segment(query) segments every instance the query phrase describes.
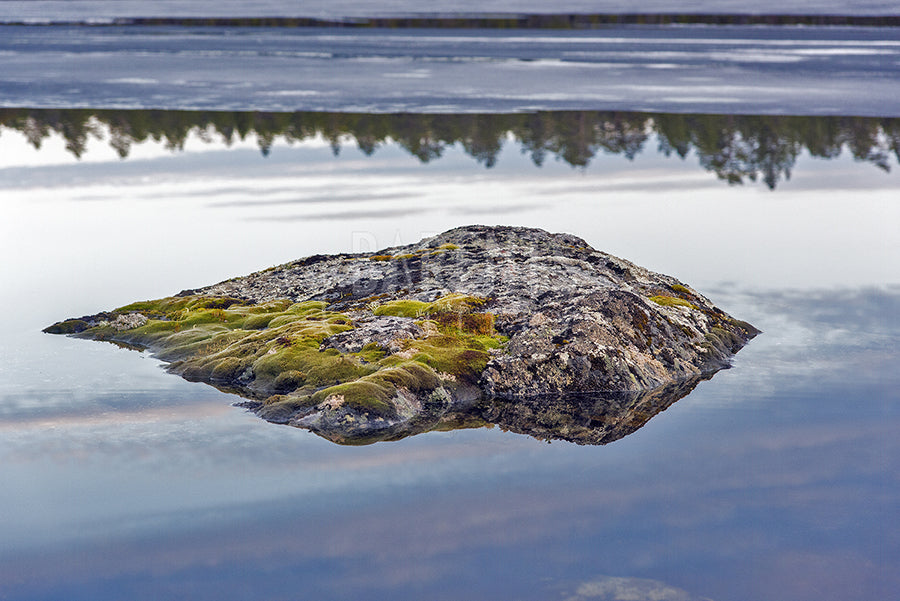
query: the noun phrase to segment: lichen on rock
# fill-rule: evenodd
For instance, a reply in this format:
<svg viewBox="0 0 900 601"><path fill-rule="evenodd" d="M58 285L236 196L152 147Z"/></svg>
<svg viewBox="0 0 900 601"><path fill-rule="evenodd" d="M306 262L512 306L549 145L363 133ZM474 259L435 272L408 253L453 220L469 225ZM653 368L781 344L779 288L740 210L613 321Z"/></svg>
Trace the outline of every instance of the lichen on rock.
<svg viewBox="0 0 900 601"><path fill-rule="evenodd" d="M559 409L561 400L571 396L581 408L585 398L653 398L653 407L668 406L655 391L665 390L667 399L688 393L693 386L686 386L719 370L758 330L727 315L696 291L677 280L591 248L578 237L530 228L471 226L458 228L408 246L389 248L374 254L318 255L156 301L139 302L111 311L59 322L44 331L115 342L150 349L173 373L242 395L246 405L268 420L303 427L340 442L353 443L394 438L454 424L491 423L491 415L516 415L521 432L521 414L570 415L580 411ZM583 442L596 439L582 433L575 438L558 436ZM605 405L634 410L633 404L619 402ZM541 437L553 437L543 425Z"/></svg>

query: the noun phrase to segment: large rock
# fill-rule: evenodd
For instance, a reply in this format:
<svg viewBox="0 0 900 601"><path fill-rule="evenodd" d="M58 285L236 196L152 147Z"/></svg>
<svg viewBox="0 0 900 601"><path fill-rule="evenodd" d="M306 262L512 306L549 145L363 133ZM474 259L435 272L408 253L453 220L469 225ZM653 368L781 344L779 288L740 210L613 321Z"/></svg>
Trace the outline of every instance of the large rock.
<svg viewBox="0 0 900 601"><path fill-rule="evenodd" d="M569 415L567 430L579 422L580 434L556 436L581 442L609 442L609 435L585 435L583 428L612 419L583 418L583 407L614 407L628 415L649 402L656 412L691 390L697 381L728 365L731 358L758 330L722 312L701 294L672 277L658 274L594 249L575 236L528 228L472 226L455 229L412 245L385 249L374 254L315 256L171 297L55 324L46 330L150 348L175 372L189 379L204 381L248 397L248 405L268 420L304 427L341 442L383 440L452 424L502 423L543 438L553 437L552 428L523 425L523 415Z"/></svg>

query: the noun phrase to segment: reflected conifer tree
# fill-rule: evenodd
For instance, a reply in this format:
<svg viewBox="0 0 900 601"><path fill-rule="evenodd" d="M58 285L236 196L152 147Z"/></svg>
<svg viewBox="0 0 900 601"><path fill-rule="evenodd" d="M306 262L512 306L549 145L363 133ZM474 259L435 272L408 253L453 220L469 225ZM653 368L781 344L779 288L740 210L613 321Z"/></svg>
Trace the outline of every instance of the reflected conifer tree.
<svg viewBox="0 0 900 601"><path fill-rule="evenodd" d="M161 142L171 151L181 151L191 135L206 142L221 141L227 145L254 136L263 155L268 155L277 141L298 142L317 138L327 140L336 156L345 142L352 139L361 152L369 156L392 141L425 164L443 157L448 148L456 146L488 169L495 165L506 143L511 140L540 167L550 155L576 168L585 168L602 152L632 159L643 152L649 138L655 135L660 153L686 160L693 151L702 167L729 184L761 181L771 189L790 177L802 153L831 160L847 149L853 158L889 172L892 154L900 162L900 118L750 116L580 111L540 112L521 114L369 114L302 112L287 113L143 110L33 109L0 109L0 126L18 131L37 149L53 133L64 138L67 150L78 158L85 153L89 139L105 139L121 158L127 157L134 145L149 141Z"/></svg>

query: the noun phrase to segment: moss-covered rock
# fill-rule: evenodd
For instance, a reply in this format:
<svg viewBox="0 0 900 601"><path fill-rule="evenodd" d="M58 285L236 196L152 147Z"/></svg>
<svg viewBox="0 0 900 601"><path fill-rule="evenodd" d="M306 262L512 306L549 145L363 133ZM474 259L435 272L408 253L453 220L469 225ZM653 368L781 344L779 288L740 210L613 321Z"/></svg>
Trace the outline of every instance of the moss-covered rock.
<svg viewBox="0 0 900 601"><path fill-rule="evenodd" d="M729 357L758 332L751 325L730 317L697 292L678 281L595 250L577 237L534 229L475 226L453 230L409 246L386 249L373 255L315 256L175 296L129 304L119 309L55 323L44 331L113 342L152 351L173 373L243 395L262 418L307 428L342 442L394 438L415 431L484 422L471 408L494 399L547 399L556 394L638 393L705 376L727 364ZM567 410L549 410L541 412L541 432L573 429ZM503 409L503 415L536 413L524 401L520 410Z"/></svg>
<svg viewBox="0 0 900 601"><path fill-rule="evenodd" d="M368 342L357 352L342 352L325 344L326 340L354 329L352 317L346 313L327 310L327 303L315 301L294 303L277 301L259 305L227 297L191 295L134 303L97 316L61 322L47 328L47 332L118 342L151 349L160 359L169 362L169 370L193 381L205 381L263 401L261 413L282 420L290 407L292 419L302 419L316 409L333 413L339 408L345 418L352 413L368 420L381 420L385 427L406 416L397 403L402 394L430 395L441 387L446 395L460 383L474 384L488 359L487 349L500 347L501 338L453 324L432 327L428 336L416 325L420 338L403 338L390 355L376 342ZM388 305L388 315L420 312L398 310L402 307L422 307L437 315L451 306L461 311L466 305L453 296L431 303L398 300ZM112 324L123 315L141 315L131 328L116 328ZM470 306L483 304L469 298ZM386 314L375 310L373 316Z"/></svg>

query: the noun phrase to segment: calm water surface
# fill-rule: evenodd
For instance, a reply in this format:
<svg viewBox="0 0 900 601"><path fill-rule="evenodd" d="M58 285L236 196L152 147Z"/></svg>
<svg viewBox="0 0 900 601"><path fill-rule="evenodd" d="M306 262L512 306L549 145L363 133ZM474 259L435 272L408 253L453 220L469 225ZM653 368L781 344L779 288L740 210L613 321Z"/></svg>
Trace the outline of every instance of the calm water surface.
<svg viewBox="0 0 900 601"><path fill-rule="evenodd" d="M185 108L207 110L301 110L403 113L503 112L597 108L624 110L802 115L900 116L900 27L774 27L770 26L608 27L592 30L522 29L381 29L142 26L0 26L0 107Z"/></svg>
<svg viewBox="0 0 900 601"><path fill-rule="evenodd" d="M900 589L900 447L900 437L900 252L895 229L900 220L900 179L869 161L814 159L805 147L773 191L761 180L731 186L700 165L696 147L683 159L656 153L660 135L652 131L634 159L600 150L585 167L573 167L551 152L540 168L508 138L488 169L457 143L426 164L396 144L383 143L370 157L357 151L353 137L330 142L317 134L291 146L277 137L262 154L253 134L227 148L214 136L188 135L181 153L154 142L133 143L125 161L105 142L88 137L78 161L55 133L35 152L18 130L0 131L0 279L3 283L0 380L0 598L9 599L346 599L622 599L808 600L889 599ZM169 294L315 253L374 250L468 223L529 225L577 234L596 247L681 278L764 331L722 372L628 437L603 447L550 444L495 428L437 432L364 447L341 447L304 431L266 423L232 404L237 398L169 375L149 356L109 345L40 334L53 321ZM887 168L897 170L897 158L887 152Z"/></svg>
<svg viewBox="0 0 900 601"><path fill-rule="evenodd" d="M896 15L897 6L895 0L861 0L850 5L842 0L795 0L788 6L776 0L758 0L752 6L737 0L646 0L638 6L625 5L619 0L558 0L551 4L537 0L448 0L435 7L406 0L307 0L302 3L280 0L160 0L148 3L137 0L117 0L113 3L106 0L4 0L0 5L0 20L38 22L68 21L95 22L120 17L190 17L203 16L226 17L291 16L332 18L336 17L423 14L468 14L601 13L616 14L624 12L686 14L695 13L845 15Z"/></svg>

